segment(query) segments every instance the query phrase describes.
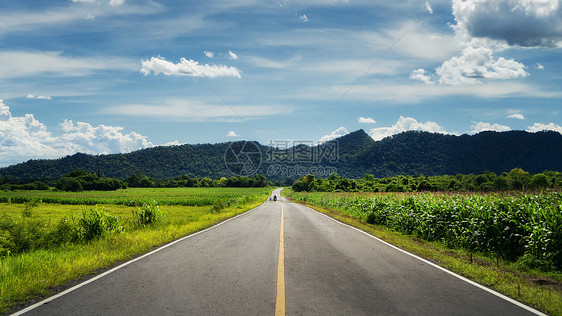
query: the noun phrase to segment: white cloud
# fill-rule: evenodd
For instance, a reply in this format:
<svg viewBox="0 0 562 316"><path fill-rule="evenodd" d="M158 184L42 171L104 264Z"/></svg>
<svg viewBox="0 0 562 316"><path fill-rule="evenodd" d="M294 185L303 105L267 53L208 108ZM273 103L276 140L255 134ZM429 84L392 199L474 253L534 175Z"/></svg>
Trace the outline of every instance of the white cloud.
<svg viewBox="0 0 562 316"><path fill-rule="evenodd" d="M205 56L212 59L213 57L214 59L214 52L210 51L204 51Z"/></svg>
<svg viewBox="0 0 562 316"><path fill-rule="evenodd" d="M377 122L373 119L369 117L366 118L361 116L358 120L358 123L367 124L373 124Z"/></svg>
<svg viewBox="0 0 562 316"><path fill-rule="evenodd" d="M95 19L95 15L91 14L92 13L88 13L86 16L86 19L89 20L93 20Z"/></svg>
<svg viewBox="0 0 562 316"><path fill-rule="evenodd" d="M502 57L494 59L492 50L484 47L476 48L469 46L462 50L461 56L454 57L444 62L441 66L436 68L436 73L439 77L439 82L443 84L472 84L480 82L480 79L505 79L522 78L529 75L524 69L524 65L512 59L507 60Z"/></svg>
<svg viewBox="0 0 562 316"><path fill-rule="evenodd" d="M425 1L424 5L426 10L431 14L433 14L433 10L429 1Z"/></svg>
<svg viewBox="0 0 562 316"><path fill-rule="evenodd" d="M492 124L485 122L478 122L471 126L472 129L470 133L478 133L484 131L498 131L498 132L511 130L512 129L508 126L497 124Z"/></svg>
<svg viewBox="0 0 562 316"><path fill-rule="evenodd" d="M239 137L239 135L238 135L233 131L232 130L228 132L226 136L229 137Z"/></svg>
<svg viewBox="0 0 562 316"><path fill-rule="evenodd" d="M559 0L453 0L452 9L456 24L452 26L455 32L456 42L464 46L460 56L452 57L436 69L436 73L439 83L461 85L479 83L483 79L510 79L527 77L529 75L525 70L525 65L512 59L497 58L493 55L508 48L527 47L531 48L544 47L548 48L562 47L562 7ZM427 79L418 73L412 73L411 78L423 81ZM544 69L543 65L537 64L537 69Z"/></svg>
<svg viewBox="0 0 562 316"><path fill-rule="evenodd" d="M125 2L125 0L110 0L108 4L111 6L119 6L124 4Z"/></svg>
<svg viewBox="0 0 562 316"><path fill-rule="evenodd" d="M63 132L60 136L53 136L44 124L36 120L33 114L26 114L22 117L15 117L11 115L9 107L0 100L0 166L5 166L30 159L47 158L55 158L80 152L93 154L127 152L153 146L146 137L134 132L125 134L122 127L117 127L101 125L94 127L88 123L65 120L60 126Z"/></svg>
<svg viewBox="0 0 562 316"><path fill-rule="evenodd" d="M238 59L238 57L235 53L230 50L229 50L228 54L231 59L236 60Z"/></svg>
<svg viewBox="0 0 562 316"><path fill-rule="evenodd" d="M181 58L180 63L175 64L166 60L161 57L153 57L149 60L142 60L142 67L140 71L146 76L152 72L156 75L162 72L164 75L179 76L198 76L211 78L218 77L232 77L241 78L240 72L236 67L220 65L210 65L208 64L202 65L195 61Z"/></svg>
<svg viewBox="0 0 562 316"><path fill-rule="evenodd" d="M330 133L330 134L322 136L319 141L319 143L321 143L329 141L340 137L349 134L349 133L345 127L340 127L338 128Z"/></svg>
<svg viewBox="0 0 562 316"><path fill-rule="evenodd" d="M528 127L527 131L531 132L548 131L554 131L558 132L562 134L562 126L552 123L547 124L539 123L534 123L533 125Z"/></svg>
<svg viewBox="0 0 562 316"><path fill-rule="evenodd" d="M195 102L187 100L176 99L166 101L162 104L155 105L149 104L134 104L115 106L104 110L103 113L116 115L158 118L166 118L176 120L201 121L240 121L236 114L237 113L245 119L288 114L292 113L293 108L285 107L261 105L257 106L253 105L232 106L236 113L232 109L226 105L218 105Z"/></svg>
<svg viewBox="0 0 562 316"><path fill-rule="evenodd" d="M523 120L525 119L524 115L520 114L522 113L517 112L515 113L513 113L507 116L507 118Z"/></svg>
<svg viewBox="0 0 562 316"><path fill-rule="evenodd" d="M410 77L410 79L415 80L417 80L427 84L432 84L434 83L431 79L429 75L427 75L425 70L420 68L421 69L417 69L411 72Z"/></svg>
<svg viewBox="0 0 562 316"><path fill-rule="evenodd" d="M53 98L50 96L37 96L32 94L28 94L26 97L26 98L31 99L37 99L50 100Z"/></svg>
<svg viewBox="0 0 562 316"><path fill-rule="evenodd" d="M303 15L299 15L299 19L303 22L308 22L309 20L307 16L305 15L307 14L301 14Z"/></svg>
<svg viewBox="0 0 562 316"><path fill-rule="evenodd" d="M126 134L122 133L124 127L119 127L100 125L95 127L88 123L80 122L75 123L71 120L66 120L59 125L65 133L56 139L66 146L67 151L97 154L101 153L108 154L106 153L128 152L143 148L151 147L154 145L148 141L146 137L134 132Z"/></svg>
<svg viewBox="0 0 562 316"><path fill-rule="evenodd" d="M453 0L452 9L457 23L454 27L455 31L464 37L485 38L498 41L503 41L512 46L537 47L552 47L559 46L562 39L562 7L559 0Z"/></svg>
<svg viewBox="0 0 562 316"><path fill-rule="evenodd" d="M185 144L180 142L177 140L173 140L175 141L168 142L164 144L160 145L163 146L177 146Z"/></svg>
<svg viewBox="0 0 562 316"><path fill-rule="evenodd" d="M111 6L119 6L124 4L125 0L111 0L103 2L101 2L98 0L72 0L72 2L77 3L90 3L95 4L106 3Z"/></svg>
<svg viewBox="0 0 562 316"><path fill-rule="evenodd" d="M0 78L32 77L41 75L76 76L83 76L88 75L96 71L107 70L135 70L138 66L131 60L120 58L109 58L105 57L91 58L79 58L63 56L61 52L39 52L17 51L4 51L0 53Z"/></svg>
<svg viewBox="0 0 562 316"><path fill-rule="evenodd" d="M446 131L435 122L429 121L422 123L411 117L406 117L400 116L397 122L393 126L387 127L382 127L374 128L369 131L369 135L376 141L378 141L390 136L401 133L407 131L425 131L435 133L448 134L452 134Z"/></svg>

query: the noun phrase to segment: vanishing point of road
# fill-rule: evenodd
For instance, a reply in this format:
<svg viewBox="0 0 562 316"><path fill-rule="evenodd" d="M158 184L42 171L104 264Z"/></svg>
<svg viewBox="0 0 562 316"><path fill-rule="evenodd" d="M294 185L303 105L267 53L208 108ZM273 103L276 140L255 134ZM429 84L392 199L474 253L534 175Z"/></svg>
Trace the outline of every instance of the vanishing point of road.
<svg viewBox="0 0 562 316"><path fill-rule="evenodd" d="M536 311L508 300L418 258L397 249L365 233L335 221L311 209L280 198L278 202L268 201L251 211L138 258L24 310L26 315L298 315L533 315ZM273 194L280 196L279 188Z"/></svg>

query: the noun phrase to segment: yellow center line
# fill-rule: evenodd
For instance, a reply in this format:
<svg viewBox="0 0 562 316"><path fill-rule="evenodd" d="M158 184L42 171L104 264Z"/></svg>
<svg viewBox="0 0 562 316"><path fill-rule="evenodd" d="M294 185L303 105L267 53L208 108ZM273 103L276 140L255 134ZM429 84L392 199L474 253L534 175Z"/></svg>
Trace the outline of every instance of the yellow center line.
<svg viewBox="0 0 562 316"><path fill-rule="evenodd" d="M277 285L277 293L275 314L276 316L281 315L285 315L285 291L284 268L284 210L282 205L281 223L280 228L280 236L279 255L278 262Z"/></svg>

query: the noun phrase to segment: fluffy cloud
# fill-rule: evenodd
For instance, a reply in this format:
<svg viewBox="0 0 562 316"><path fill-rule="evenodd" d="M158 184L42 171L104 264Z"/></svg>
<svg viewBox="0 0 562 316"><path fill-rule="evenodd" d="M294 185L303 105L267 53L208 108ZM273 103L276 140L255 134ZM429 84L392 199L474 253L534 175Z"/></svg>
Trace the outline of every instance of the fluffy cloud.
<svg viewBox="0 0 562 316"><path fill-rule="evenodd" d="M31 99L39 99L46 100L50 100L53 98L50 96L37 96L32 94L28 94L26 97L26 98Z"/></svg>
<svg viewBox="0 0 562 316"><path fill-rule="evenodd" d="M467 37L485 38L500 41L505 41L508 45L530 47L554 47L559 46L562 39L562 8L559 0L469 0L453 0L452 7L456 22L455 31Z"/></svg>
<svg viewBox="0 0 562 316"><path fill-rule="evenodd" d="M443 63L440 67L436 68L436 73L439 77L439 82L443 84L472 84L480 82L480 79L509 79L526 77L528 74L524 69L524 65L511 59L507 60L502 57L494 59L492 49L482 47L476 48L469 46L463 50L460 56L454 57Z"/></svg>
<svg viewBox="0 0 562 316"><path fill-rule="evenodd" d="M9 107L0 100L0 166L5 166L30 159L47 158L56 158L78 152L95 154L125 152L154 146L146 137L134 132L125 134L122 127L117 127L101 125L95 127L87 123L65 120L60 126L63 132L60 136L54 136L48 131L46 126L34 118L33 114L27 114L22 117L15 117L11 115Z"/></svg>
<svg viewBox="0 0 562 316"><path fill-rule="evenodd" d="M66 120L59 125L65 133L57 138L72 152L78 152L93 153L97 154L102 153L130 152L142 148L152 147L154 145L148 141L146 137L135 132L126 134L122 133L124 127L119 127L100 125L95 127L88 123L80 122L75 123L71 120Z"/></svg>
<svg viewBox="0 0 562 316"><path fill-rule="evenodd" d="M426 10L431 14L433 14L433 10L430 3L428 2L430 1L425 1L424 5Z"/></svg>
<svg viewBox="0 0 562 316"><path fill-rule="evenodd" d="M524 120L525 118L521 113L517 112L515 113L513 113L507 116L507 118L514 119Z"/></svg>
<svg viewBox="0 0 562 316"><path fill-rule="evenodd" d="M523 64L512 59L507 59L500 57L496 59L493 55L507 48L525 47L530 48L547 48L562 47L562 6L558 0L453 0L452 9L456 24L452 26L455 32L457 42L464 47L460 55L449 59L436 69L436 75L441 84L469 84L478 83L483 79L507 79L520 78L528 76ZM411 73L411 79L429 83L427 75L418 69ZM537 64L536 69L543 70L542 65Z"/></svg>
<svg viewBox="0 0 562 316"><path fill-rule="evenodd" d="M541 64L537 64L536 67L536 69L540 70L544 70L544 66Z"/></svg>
<svg viewBox="0 0 562 316"><path fill-rule="evenodd" d="M562 134L562 126L552 123L547 124L539 123L534 123L533 125L528 127L526 131L532 132L547 131L554 131L558 132Z"/></svg>
<svg viewBox="0 0 562 316"><path fill-rule="evenodd" d="M204 51L205 56L209 58L214 58L214 52L210 51Z"/></svg>
<svg viewBox="0 0 562 316"><path fill-rule="evenodd" d="M125 2L125 0L110 0L108 4L111 6L119 6L124 4Z"/></svg>
<svg viewBox="0 0 562 316"><path fill-rule="evenodd" d="M349 133L345 127L340 127L338 128L330 133L330 134L325 135L320 138L319 143L321 143L329 141L345 135L349 134Z"/></svg>
<svg viewBox="0 0 562 316"><path fill-rule="evenodd" d="M231 59L236 60L238 59L238 57L235 53L230 50L229 50L228 54Z"/></svg>
<svg viewBox="0 0 562 316"><path fill-rule="evenodd" d="M417 80L427 84L433 84L433 82L430 77L426 72L425 70L420 68L421 69L417 69L411 72L410 77L410 79L415 80Z"/></svg>
<svg viewBox="0 0 562 316"><path fill-rule="evenodd" d="M370 130L369 134L373 139L377 141L387 137L407 131L414 131L414 130L445 134L450 134L450 133L441 128L436 122L428 121L424 123L419 122L415 119L411 117L406 117L400 116L397 122L393 126L387 127L382 127L374 128Z"/></svg>
<svg viewBox="0 0 562 316"><path fill-rule="evenodd" d="M227 133L227 137L239 137L239 135L238 135L233 131L232 130Z"/></svg>
<svg viewBox="0 0 562 316"><path fill-rule="evenodd" d="M507 131L511 129L509 126L502 125L498 124L492 124L485 122L477 122L477 123L471 126L472 130L471 133L478 133L484 131L496 131L500 132L503 131Z"/></svg>
<svg viewBox="0 0 562 316"><path fill-rule="evenodd" d="M300 15L299 18L302 22L307 22L309 21L307 16L305 15L307 14L302 14L304 15Z"/></svg>
<svg viewBox="0 0 562 316"><path fill-rule="evenodd" d="M153 72L155 75L162 73L166 75L176 76L209 77L207 78L224 77L232 77L241 78L240 72L236 67L220 65L210 65L208 64L202 65L195 61L182 58L179 63L175 64L166 60L160 56L158 57L153 57L149 60L142 60L142 67L140 71L146 76Z"/></svg>
<svg viewBox="0 0 562 316"><path fill-rule="evenodd" d="M173 140L175 141L168 142L164 144L160 145L163 146L177 146L185 144L180 142L177 140Z"/></svg>
<svg viewBox="0 0 562 316"><path fill-rule="evenodd" d="M373 124L377 122L373 119L369 117L365 118L366 117L361 117L358 119L358 123L365 124Z"/></svg>

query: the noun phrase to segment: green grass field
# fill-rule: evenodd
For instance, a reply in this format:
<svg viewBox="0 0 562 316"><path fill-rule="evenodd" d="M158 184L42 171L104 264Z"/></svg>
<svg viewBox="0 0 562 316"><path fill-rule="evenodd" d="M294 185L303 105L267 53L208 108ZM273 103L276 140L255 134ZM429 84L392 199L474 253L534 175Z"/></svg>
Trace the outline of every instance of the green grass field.
<svg viewBox="0 0 562 316"><path fill-rule="evenodd" d="M161 205L173 205L196 206L212 205L218 196L225 200L235 199L241 195L261 194L265 188L128 188L130 189L111 191L88 191L76 192L54 191L0 191L0 202L7 203L23 203L29 201L40 201L43 203L53 203L69 205L86 205L107 204L135 206L143 202L151 200L156 200Z"/></svg>
<svg viewBox="0 0 562 316"><path fill-rule="evenodd" d="M64 284L75 278L83 276L146 252L158 246L203 229L253 208L262 203L271 192L271 188L190 188L150 189L123 189L115 192L85 192L75 193L44 191L28 191L0 192L0 197L7 197L22 203L0 203L0 250L4 250L0 262L0 312L5 313L14 305L22 303L31 298L49 294L53 288ZM139 223L138 215L142 202L158 201L158 222L144 225ZM86 228L106 229L94 238L84 238ZM182 199L190 201L205 201L193 206L184 206ZM96 224L105 224L101 226L90 225L92 219L101 219ZM108 219L114 219L117 224L112 226L108 224ZM135 204L119 203L126 200L133 200ZM71 200L77 203L64 203ZM77 201L86 201L82 205ZM92 216L100 213L101 217ZM20 247L13 247L18 242ZM111 200L118 201L112 205Z"/></svg>

